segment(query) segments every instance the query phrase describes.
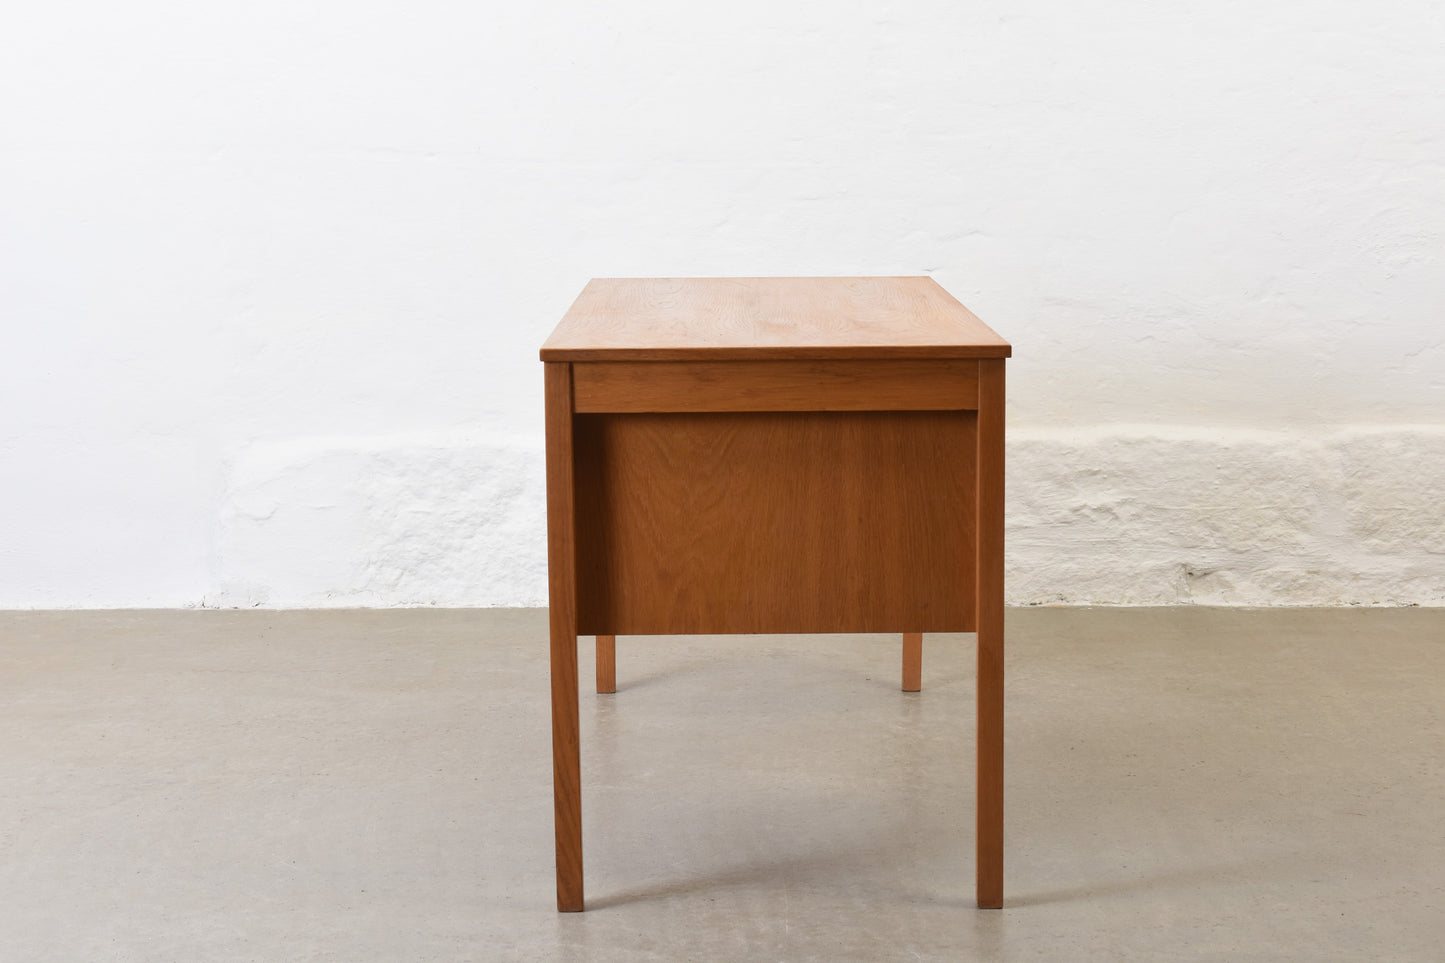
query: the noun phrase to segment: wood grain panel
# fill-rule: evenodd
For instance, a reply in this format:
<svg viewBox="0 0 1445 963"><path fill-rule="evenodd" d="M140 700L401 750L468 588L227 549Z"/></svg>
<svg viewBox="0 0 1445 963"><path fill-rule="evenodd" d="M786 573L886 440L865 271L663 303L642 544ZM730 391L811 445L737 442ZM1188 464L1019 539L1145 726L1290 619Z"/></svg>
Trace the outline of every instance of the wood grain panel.
<svg viewBox="0 0 1445 963"><path fill-rule="evenodd" d="M969 412L752 413L579 415L574 418L578 507L578 631L593 635L694 633L969 631L973 626L976 414Z"/></svg>
<svg viewBox="0 0 1445 963"><path fill-rule="evenodd" d="M575 407L577 412L608 413L681 412L930 410L976 409L978 361L968 359L873 361L861 360L740 362L595 362L574 364Z"/></svg>
<svg viewBox="0 0 1445 963"><path fill-rule="evenodd" d="M588 283L539 352L543 361L656 360L747 360L849 358L965 358L1008 357L1011 346L929 277L594 279Z"/></svg>

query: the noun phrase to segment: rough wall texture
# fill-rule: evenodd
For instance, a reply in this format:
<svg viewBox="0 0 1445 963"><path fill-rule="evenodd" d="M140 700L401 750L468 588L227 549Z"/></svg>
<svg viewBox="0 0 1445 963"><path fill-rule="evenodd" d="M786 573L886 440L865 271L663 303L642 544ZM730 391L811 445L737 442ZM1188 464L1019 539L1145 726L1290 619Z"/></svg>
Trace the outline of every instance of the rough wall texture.
<svg viewBox="0 0 1445 963"><path fill-rule="evenodd" d="M1440 509L1445 503L1445 429L1343 430L1312 439L1281 432L1114 427L1082 432L1024 433L1010 444L1008 591L1014 604L1076 603L1261 605L1282 604L1445 604L1445 532Z"/></svg>
<svg viewBox="0 0 1445 963"><path fill-rule="evenodd" d="M545 479L541 445L528 440L481 445L470 439L407 437L388 439L337 439L320 446L304 441L249 450L235 464L219 518L214 583L203 604L219 606L301 606L472 605L496 599L513 606L546 604Z"/></svg>
<svg viewBox="0 0 1445 963"><path fill-rule="evenodd" d="M1344 430L1315 441L1284 433L1132 427L1063 432L1016 431L1009 444L1008 591L1011 604L1445 604L1445 528L1438 522L1445 499L1445 429ZM533 443L483 445L464 439L402 438L303 443L248 452L235 466L220 520L215 586L204 602L220 606L468 605L485 596L520 605L546 604L542 451ZM296 545L326 547L298 554Z"/></svg>
<svg viewBox="0 0 1445 963"><path fill-rule="evenodd" d="M589 276L930 274L1017 345L1010 367L1011 591L1015 602L1442 603L1441 427L1445 425L1445 7L1435 0L1079 4L1065 0L829 2L447 4L266 0L230 5L74 2L9 4L0 16L0 606L531 604L542 600L539 344Z"/></svg>

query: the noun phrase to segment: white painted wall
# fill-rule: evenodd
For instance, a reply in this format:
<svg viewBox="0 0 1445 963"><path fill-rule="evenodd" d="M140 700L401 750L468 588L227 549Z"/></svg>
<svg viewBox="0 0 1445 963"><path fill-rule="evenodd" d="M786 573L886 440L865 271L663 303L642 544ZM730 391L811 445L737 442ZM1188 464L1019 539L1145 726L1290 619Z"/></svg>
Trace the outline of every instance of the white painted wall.
<svg viewBox="0 0 1445 963"><path fill-rule="evenodd" d="M852 4L831 2L453 4L270 0L231 5L61 2L6 5L0 34L0 606L539 604L544 596L539 343L589 276L930 273L1011 340L1010 580L1013 602L1445 603L1445 17L1434 0L1078 4L1061 0Z"/></svg>

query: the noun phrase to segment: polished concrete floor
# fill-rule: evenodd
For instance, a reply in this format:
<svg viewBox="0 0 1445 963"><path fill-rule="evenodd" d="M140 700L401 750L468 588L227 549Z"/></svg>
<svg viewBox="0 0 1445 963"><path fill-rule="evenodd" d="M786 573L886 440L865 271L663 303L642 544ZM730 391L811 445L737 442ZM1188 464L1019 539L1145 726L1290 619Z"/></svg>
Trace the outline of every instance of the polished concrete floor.
<svg viewBox="0 0 1445 963"><path fill-rule="evenodd" d="M898 639L884 636L619 638L619 693L581 695L588 912L554 912L545 611L495 610L0 613L0 959L7 961L821 960L1445 960L1445 610L1235 610L1191 609L1033 609L1010 612L1006 909L973 908L971 636L926 636L923 693L898 692ZM592 673L591 640L583 640L582 678Z"/></svg>

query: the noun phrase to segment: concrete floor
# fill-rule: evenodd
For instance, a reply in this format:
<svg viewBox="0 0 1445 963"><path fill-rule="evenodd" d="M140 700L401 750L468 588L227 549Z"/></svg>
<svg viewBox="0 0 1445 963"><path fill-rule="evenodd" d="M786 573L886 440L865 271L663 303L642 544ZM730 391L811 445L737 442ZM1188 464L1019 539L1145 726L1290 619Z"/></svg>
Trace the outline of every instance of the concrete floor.
<svg viewBox="0 0 1445 963"><path fill-rule="evenodd" d="M0 613L0 958L6 961L433 960L1445 960L1445 610L1234 610L1192 609L1033 609L1010 612L1006 909L973 909L971 636L926 636L923 693L899 693L895 636L620 638L618 694L582 696L588 913L557 915L553 901L545 612L536 610ZM591 640L583 640L582 678L592 673Z"/></svg>

